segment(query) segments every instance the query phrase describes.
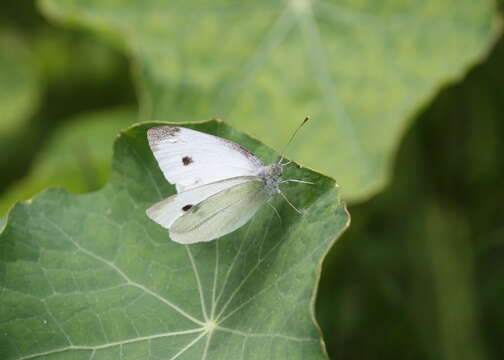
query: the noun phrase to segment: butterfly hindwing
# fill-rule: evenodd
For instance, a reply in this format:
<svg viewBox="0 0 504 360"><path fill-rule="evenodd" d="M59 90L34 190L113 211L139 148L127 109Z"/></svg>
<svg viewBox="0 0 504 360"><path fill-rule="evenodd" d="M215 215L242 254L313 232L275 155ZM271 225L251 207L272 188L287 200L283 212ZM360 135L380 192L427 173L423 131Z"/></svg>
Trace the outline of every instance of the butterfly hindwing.
<svg viewBox="0 0 504 360"><path fill-rule="evenodd" d="M227 179L200 186L192 189L175 194L153 205L146 210L146 214L153 220L165 228L169 228L175 220L189 211L194 206L200 203L215 194L219 192L239 184L255 179L257 177L234 177L236 178Z"/></svg>
<svg viewBox="0 0 504 360"><path fill-rule="evenodd" d="M269 200L271 196L267 193L264 183L261 178L257 177L253 180L250 180L230 187L215 194L193 207L183 215L176 219L170 227L170 235L171 239L179 243L187 244L205 241L209 241L229 233L244 225L257 211L257 210Z"/></svg>
<svg viewBox="0 0 504 360"><path fill-rule="evenodd" d="M149 129L147 133L149 144L158 163L166 179L177 187L177 191L180 192L225 179L243 176L256 176L264 164L248 150L237 144L228 140L186 128L174 126L160 126Z"/></svg>

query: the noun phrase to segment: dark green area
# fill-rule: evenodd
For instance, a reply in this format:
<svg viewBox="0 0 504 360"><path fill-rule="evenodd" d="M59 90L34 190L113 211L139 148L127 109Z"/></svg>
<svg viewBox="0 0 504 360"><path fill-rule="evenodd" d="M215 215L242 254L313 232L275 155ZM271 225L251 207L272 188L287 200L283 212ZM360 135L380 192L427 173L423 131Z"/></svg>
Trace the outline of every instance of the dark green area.
<svg viewBox="0 0 504 360"><path fill-rule="evenodd" d="M317 305L317 312L331 356L335 359L440 359L456 360L504 359L504 281L504 212L502 208L504 193L504 38L501 37L486 61L472 70L463 81L442 91L432 104L424 110L407 133L397 155L390 185L385 191L366 203L349 207L353 224L332 250L325 264Z"/></svg>
<svg viewBox="0 0 504 360"><path fill-rule="evenodd" d="M40 98L35 110L23 124L7 134L0 134L0 193L16 181L25 176L36 159L40 149L45 145L54 131L73 116L93 110L136 103L128 62L123 55L84 31L65 29L49 23L42 16L36 8L36 1L26 0L21 1L8 0L2 1L0 15L0 30L14 34L25 42L31 54L31 61L36 71L40 94Z"/></svg>

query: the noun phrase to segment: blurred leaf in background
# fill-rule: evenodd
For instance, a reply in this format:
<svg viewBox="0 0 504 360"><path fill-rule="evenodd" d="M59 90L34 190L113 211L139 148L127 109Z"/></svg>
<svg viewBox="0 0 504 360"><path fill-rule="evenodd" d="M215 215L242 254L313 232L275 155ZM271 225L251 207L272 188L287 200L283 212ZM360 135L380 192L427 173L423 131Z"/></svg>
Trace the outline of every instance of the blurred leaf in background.
<svg viewBox="0 0 504 360"><path fill-rule="evenodd" d="M37 74L34 68L34 65L28 49L22 38L13 32L0 27L0 108L2 112L0 119L0 137L8 136L15 128L23 125L23 122L28 120L38 102L39 94Z"/></svg>
<svg viewBox="0 0 504 360"><path fill-rule="evenodd" d="M284 145L290 133L306 114L315 119L289 150L289 155L307 165L325 172L338 180L348 200L364 200L385 185L390 160L408 120L447 82L460 77L469 66L486 54L498 31L493 0L416 1L412 0L377 1L373 0L304 0L247 2L227 0L216 1L42 0L45 15L63 23L83 25L102 35L120 37L138 64L141 82L140 102L142 118L148 120L188 121L217 116L227 120L278 148Z"/></svg>
<svg viewBox="0 0 504 360"><path fill-rule="evenodd" d="M385 192L364 204L351 207L352 226L331 253L325 265L317 303L318 315L332 359L402 359L485 360L504 358L504 307L504 219L502 205L504 194L504 39L502 35L488 59L471 71L463 81L444 90L420 116L403 141L396 160L392 182Z"/></svg>
<svg viewBox="0 0 504 360"><path fill-rule="evenodd" d="M50 171L42 171L45 175L31 173L29 169L39 161L43 162L35 172L47 167L47 154L43 149L50 140L53 132L62 124L81 118L77 114L95 109L112 108L121 105L135 106L134 94L129 74L129 65L125 57L89 34L54 27L42 18L33 1L17 1L5 0L0 6L0 102L2 109L0 116L0 210L1 218L12 201L28 198L44 187L73 184L70 188L75 191L89 190L84 180L80 181L81 187L76 186L76 181L49 176ZM109 125L96 122L94 135L88 126L85 141L89 147L94 147L93 142L97 138L97 148L103 148L100 143L103 139L100 132ZM110 162L110 158L99 158L98 168ZM60 175L67 172L63 167L69 162L60 164ZM30 172L30 179L17 183L22 178ZM111 127L117 126L117 121L112 119ZM112 144L113 138L107 138L107 144ZM102 156L110 156L110 151L105 151ZM127 119L132 123L135 119L131 116ZM103 123L109 120L105 117L101 117ZM55 138L54 143L65 140ZM74 139L80 135L74 134Z"/></svg>
<svg viewBox="0 0 504 360"><path fill-rule="evenodd" d="M107 182L112 156L112 145L117 133L136 121L137 115L133 109L125 109L119 108L87 113L81 115L56 129L47 143L37 156L37 161L26 177L9 187L0 199L0 216L4 214L15 201L28 199L45 189L51 187L61 187L77 193L94 191Z"/></svg>

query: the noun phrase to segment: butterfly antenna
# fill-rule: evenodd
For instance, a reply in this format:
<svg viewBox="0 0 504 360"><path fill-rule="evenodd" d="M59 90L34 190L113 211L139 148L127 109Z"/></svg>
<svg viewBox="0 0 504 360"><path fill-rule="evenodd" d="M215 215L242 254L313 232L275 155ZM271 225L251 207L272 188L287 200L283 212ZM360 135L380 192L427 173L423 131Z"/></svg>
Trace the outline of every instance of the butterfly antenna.
<svg viewBox="0 0 504 360"><path fill-rule="evenodd" d="M306 123L310 118L308 117L310 116L306 116L300 125L299 125L291 136L287 143L282 150L280 159L277 163L281 163L285 156L285 151L289 145L295 137L298 132ZM282 165L286 165L290 163L291 161L290 161L287 163Z"/></svg>
<svg viewBox="0 0 504 360"><path fill-rule="evenodd" d="M277 216L280 222L281 224L282 222L282 220L280 215L278 211L272 204L268 202L267 204L273 209Z"/></svg>
<svg viewBox="0 0 504 360"><path fill-rule="evenodd" d="M281 195L286 201L298 214L302 215L302 212L295 207L288 199L283 193L283 192L279 191L281 192L279 192Z"/></svg>

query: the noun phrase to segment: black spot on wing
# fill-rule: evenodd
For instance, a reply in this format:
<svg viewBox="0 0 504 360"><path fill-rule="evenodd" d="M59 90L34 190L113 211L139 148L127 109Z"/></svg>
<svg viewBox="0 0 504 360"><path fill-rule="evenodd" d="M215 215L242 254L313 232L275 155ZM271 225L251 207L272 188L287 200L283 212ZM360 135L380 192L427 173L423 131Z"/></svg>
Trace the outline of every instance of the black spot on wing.
<svg viewBox="0 0 504 360"><path fill-rule="evenodd" d="M193 206L192 204L189 204L182 207L183 212L184 211L187 211L191 209Z"/></svg>
<svg viewBox="0 0 504 360"><path fill-rule="evenodd" d="M186 166L192 163L193 161L193 159L192 158L188 156L184 156L182 159L182 162L184 166Z"/></svg>

